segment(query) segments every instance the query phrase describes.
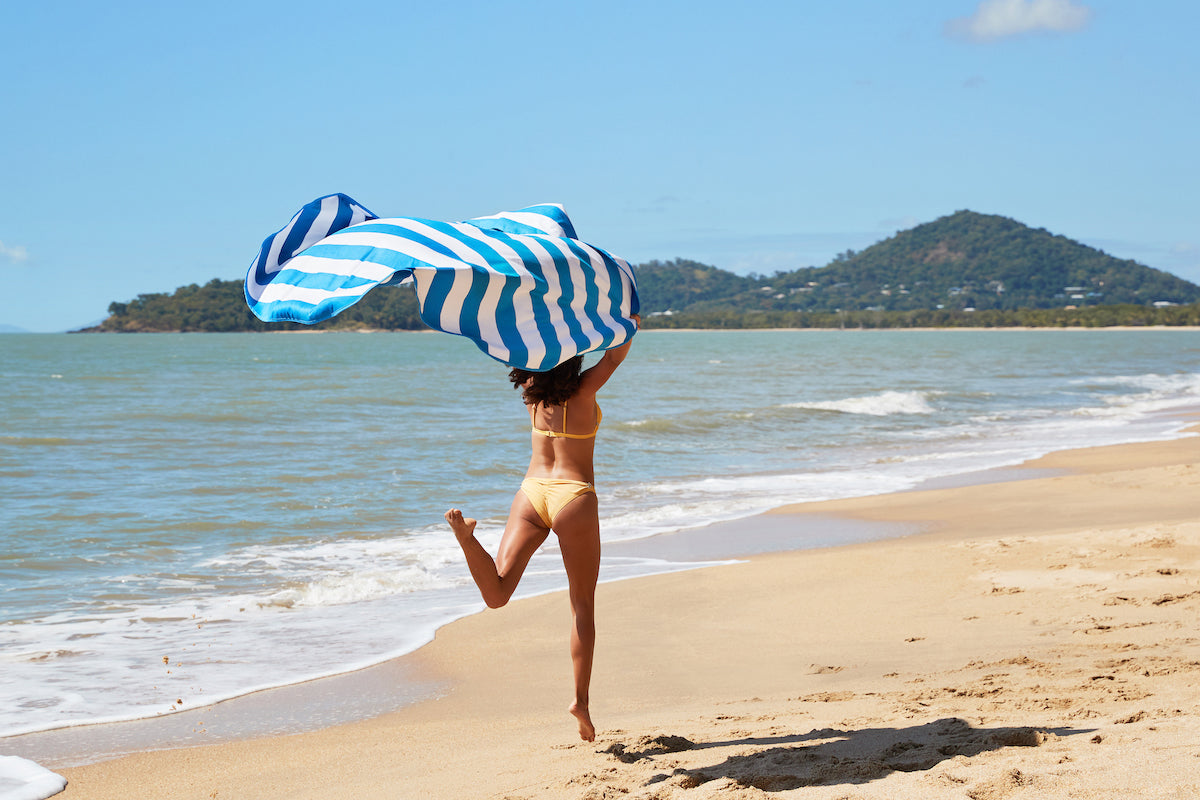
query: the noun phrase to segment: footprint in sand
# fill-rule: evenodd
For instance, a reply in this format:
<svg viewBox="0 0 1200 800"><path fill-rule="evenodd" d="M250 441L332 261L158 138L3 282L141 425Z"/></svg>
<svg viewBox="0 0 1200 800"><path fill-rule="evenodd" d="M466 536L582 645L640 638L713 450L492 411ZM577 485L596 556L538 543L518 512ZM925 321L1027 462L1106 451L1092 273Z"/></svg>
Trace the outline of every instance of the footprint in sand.
<svg viewBox="0 0 1200 800"><path fill-rule="evenodd" d="M1018 790L1027 789L1036 785L1036 778L1026 774L1015 768L1002 777L976 785L967 791L967 796L975 800L1000 800L1009 796Z"/></svg>
<svg viewBox="0 0 1200 800"><path fill-rule="evenodd" d="M689 750L696 746L694 742L682 736L666 735L659 735L654 737L642 736L633 746L618 742L611 745L602 752L612 755L624 763L631 763L661 755Z"/></svg>
<svg viewBox="0 0 1200 800"><path fill-rule="evenodd" d="M841 666L831 666L812 664L808 674L831 674L840 672L845 668Z"/></svg>

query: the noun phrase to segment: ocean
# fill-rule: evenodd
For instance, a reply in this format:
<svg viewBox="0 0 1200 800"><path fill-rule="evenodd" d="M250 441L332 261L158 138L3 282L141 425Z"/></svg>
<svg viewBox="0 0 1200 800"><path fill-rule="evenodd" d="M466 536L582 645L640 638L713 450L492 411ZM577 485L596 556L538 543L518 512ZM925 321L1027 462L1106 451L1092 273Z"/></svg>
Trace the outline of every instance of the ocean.
<svg viewBox="0 0 1200 800"><path fill-rule="evenodd" d="M434 333L2 335L0 347L0 736L106 720L151 717L377 663L420 647L444 623L483 608L441 513L453 505L480 519L479 537L493 551L529 455L528 419L504 368L460 338ZM1200 332L1187 330L939 331L646 331L637 336L629 358L599 397L605 416L597 444L596 474L604 541L611 543L679 530L680 559L611 555L602 561L602 581L695 567L686 557L688 529L756 514L779 505L905 490L933 480L1012 465L1060 449L1178 437L1186 422L1177 412L1200 407ZM527 571L518 597L566 587L553 537ZM793 549L836 544L843 533L804 532L782 544Z"/></svg>

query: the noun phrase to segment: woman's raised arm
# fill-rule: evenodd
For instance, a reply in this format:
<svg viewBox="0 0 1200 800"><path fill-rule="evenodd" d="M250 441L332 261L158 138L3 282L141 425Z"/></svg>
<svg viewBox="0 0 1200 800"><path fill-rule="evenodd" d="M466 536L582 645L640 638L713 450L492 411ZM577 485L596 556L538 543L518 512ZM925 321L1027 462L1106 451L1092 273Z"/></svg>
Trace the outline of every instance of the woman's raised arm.
<svg viewBox="0 0 1200 800"><path fill-rule="evenodd" d="M606 351L600 360L594 365L582 373L579 387L577 394L585 393L595 395L609 379L627 356L632 343L632 337L623 344L617 347ZM641 319L639 315L635 314L632 317L639 331Z"/></svg>

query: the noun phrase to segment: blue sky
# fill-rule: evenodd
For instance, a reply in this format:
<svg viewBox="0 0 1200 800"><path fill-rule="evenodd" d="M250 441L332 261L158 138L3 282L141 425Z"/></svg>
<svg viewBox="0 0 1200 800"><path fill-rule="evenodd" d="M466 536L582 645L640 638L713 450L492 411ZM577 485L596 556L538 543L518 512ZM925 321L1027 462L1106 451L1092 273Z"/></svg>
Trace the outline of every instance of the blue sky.
<svg viewBox="0 0 1200 800"><path fill-rule="evenodd" d="M860 249L899 230L964 208L1008 216L1200 283L1200 4L1173 0L891 0L691 2L492 2L347 4L243 1L198 3L9 3L0 14L0 270L6 285L0 322L34 331L63 331L102 319L109 303L217 278L240 278L263 240L307 201L331 192L346 192L379 215L457 220L545 202L564 203L582 238L635 262L685 257L744 273L823 265L846 248Z"/></svg>

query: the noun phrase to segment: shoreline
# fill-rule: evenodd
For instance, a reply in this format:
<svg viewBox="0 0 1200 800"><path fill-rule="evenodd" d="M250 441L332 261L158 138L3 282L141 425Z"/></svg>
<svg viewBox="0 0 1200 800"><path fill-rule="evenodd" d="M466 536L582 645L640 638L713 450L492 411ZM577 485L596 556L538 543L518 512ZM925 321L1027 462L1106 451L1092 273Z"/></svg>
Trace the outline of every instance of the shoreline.
<svg viewBox="0 0 1200 800"><path fill-rule="evenodd" d="M55 766L76 766L92 764L146 750L186 748L279 735L301 734L368 720L436 699L445 682L410 663L429 645L424 643L416 649L367 666L282 685L270 686L171 714L81 723L3 736L0 741L10 751ZM1056 451L1020 464L939 477L898 492L784 505L753 515L635 539L605 542L605 554L664 559L675 565L696 563L679 570L628 578L601 579L601 584L627 582L730 565L767 554L800 553L866 546L928 534L944 522L935 515L910 512L934 492L989 493L989 487L1079 473L1073 454L1172 443L1200 435L1200 424L1181 428L1175 438ZM317 697L317 712L302 720L286 710L297 704L308 705ZM340 697L341 712L330 715L319 700L324 697ZM362 693L362 685L373 687L366 700L346 709L348 696ZM481 610L439 625L438 632L486 612ZM516 597L515 604L565 592L558 588L543 594ZM799 528L824 530L824 539L796 535ZM1185 411L1176 415L1193 420L1200 411ZM729 542L732 536L744 536L734 546Z"/></svg>
<svg viewBox="0 0 1200 800"><path fill-rule="evenodd" d="M69 798L242 798L395 796L397 786L416 796L471 798L757 798L760 792L817 799L980 798L1183 796L1196 785L1194 727L1200 715L1200 641L1188 636L1200 596L1200 440L1190 438L1055 453L1030 465L1071 470L1063 476L811 504L820 513L896 519L899 502L910 516L940 516L935 529L901 539L753 557L735 566L600 584L601 629L593 707L600 733L594 745L577 743L565 709L569 680L563 596L546 594L454 622L411 658L414 666L446 680L443 695L384 716L310 733L154 752L64 770ZM1044 521L1043 508L1070 499L1068 520ZM1110 520L1101 499L1130 506L1125 519Z"/></svg>
<svg viewBox="0 0 1200 800"><path fill-rule="evenodd" d="M436 697L442 683L408 663L426 644L373 664L294 682L260 688L183 711L153 716L98 720L6 735L0 741L15 753L54 766L79 766L121 757L146 749L177 749L277 735L304 733L372 719ZM974 488L1070 473L1070 468L1059 465L1054 456L1076 452L1065 449L1023 463L931 478L910 488L888 493L782 505L757 514L644 537L604 543L605 556L663 559L676 569L629 578L601 579L601 583L617 583L722 566L764 554L810 551L872 544L921 534L923 521L913 518L899 519L877 514L857 514L844 510L875 499L892 498L939 489ZM1174 439L1086 447L1083 451L1176 441L1200 433L1200 425L1181 428ZM309 703L315 699L316 713L302 720L284 710L292 705ZM360 681L372 688L367 697L350 701L350 686ZM483 609L441 624L437 630L487 612ZM337 711L321 705L325 697L342 697ZM542 594L519 595L513 603L535 599ZM1184 419L1200 416L1200 411L1175 413ZM544 594L559 594L566 589L554 589Z"/></svg>
<svg viewBox="0 0 1200 800"><path fill-rule="evenodd" d="M441 743L479 722L491 728L513 725L549 749L556 763L567 753L579 760L626 731L605 726L618 725L636 730L648 709L652 718L694 715L716 703L744 704L752 701L737 698L742 679L731 683L727 664L694 681L671 654L678 650L710 666L722 658L674 636L668 645L645 628L647 618L661 618L664 609L643 603L647 591L662 597L694 596L698 588L734 583L748 570L802 569L813 580L827 585L832 575L852 576L864 562L874 563L916 551L990 549L1014 534L1014 515L1020 515L1035 532L1020 535L1038 541L1070 536L1083 526L1100 524L1103 529L1180 526L1198 517L1196 494L1155 488L1157 502L1129 502L1130 498L1147 498L1143 482L1119 492L1111 486L1113 476L1148 470L1194 480L1200 447L1191 435L1174 440L1056 452L1019 468L1061 470L1056 476L816 503L772 512L782 519L833 517L898 524L917 518L926 531L898 539L877 540L831 548L753 555L741 563L721 570L703 569L602 584L600 605L611 618L602 634L598 661L596 713L602 735L595 746L569 743L566 715L545 699L545 687L568 687L562 637L563 609L559 593L524 599L503 610L463 618L440 629L433 644L397 660L441 685L441 695L378 717L303 734L242 740L181 750L142 751L126 758L63 770L76 786L88 786L88 792L63 796L102 797L113 775L140 775L193 762L242 763L245 753L298 748L311 756L315 741L325 747L342 738L379 743L382 729L415 746L413 737L431 734ZM829 689L851 678L849 666L813 663L810 670L782 682ZM769 668L781 659L766 657L740 673L762 695L780 692L781 678ZM883 648L883 656L870 653L871 636L861 641L842 635L838 642L865 663L896 660L895 646ZM496 682L507 686L532 682L484 711L474 707ZM630 686L630 673L614 671L604 645L607 639L624 661L644 664L632 670L645 687ZM500 648L493 664L482 665L463 654L475 640ZM1031 520L1029 506L1044 512L1046 498L1085 498L1062 504L1063 514ZM1009 516L969 514L964 524L964 509L983 502L1005 510ZM708 607L713 619L727 613L747 623L745 609ZM833 599L811 589L804 589L807 601L826 605ZM865 600L862 587L841 598L851 607ZM919 667L949 669L957 659L931 661ZM1124 518L1112 519L1111 508L1128 506ZM454 781L454 768L439 771L440 779ZM408 770L417 768L410 755L400 759ZM906 636L905 647L929 637ZM273 796L252 791L231 796ZM689 619L704 609L686 608ZM531 678L544 670L550 673L544 680ZM506 748L491 742L488 753ZM1011 631L999 638L1016 642ZM1024 511L1013 504L1024 497ZM1010 588L997 584L1005 596Z"/></svg>
<svg viewBox="0 0 1200 800"><path fill-rule="evenodd" d="M959 330L1020 331L1054 330L1075 331L1164 331L1200 331L1200 325L1122 325L1100 326L1066 325L1026 326L955 326L933 327L800 327L727 328L723 327L696 328L656 327L652 325L642 330L649 331L693 332L721 331L725 332L754 331L951 331ZM309 334L332 333L437 333L430 328L398 329L360 327L356 328L277 330L254 331L250 330L230 331L132 330L117 330L83 329L51 332L13 331L7 333L14 333L41 335L45 333L90 334L176 334L280 333L287 334L300 333Z"/></svg>
<svg viewBox="0 0 1200 800"><path fill-rule="evenodd" d="M796 327L777 328L773 327L755 328L700 328L646 327L643 331L668 332L712 332L797 331L825 332L832 331L859 332L878 331L902 331L925 332L958 331L1127 331L1200 331L1200 326L1182 325L1178 326L1164 325L1150 325L1146 326L958 326L932 327L806 327L802 328Z"/></svg>

